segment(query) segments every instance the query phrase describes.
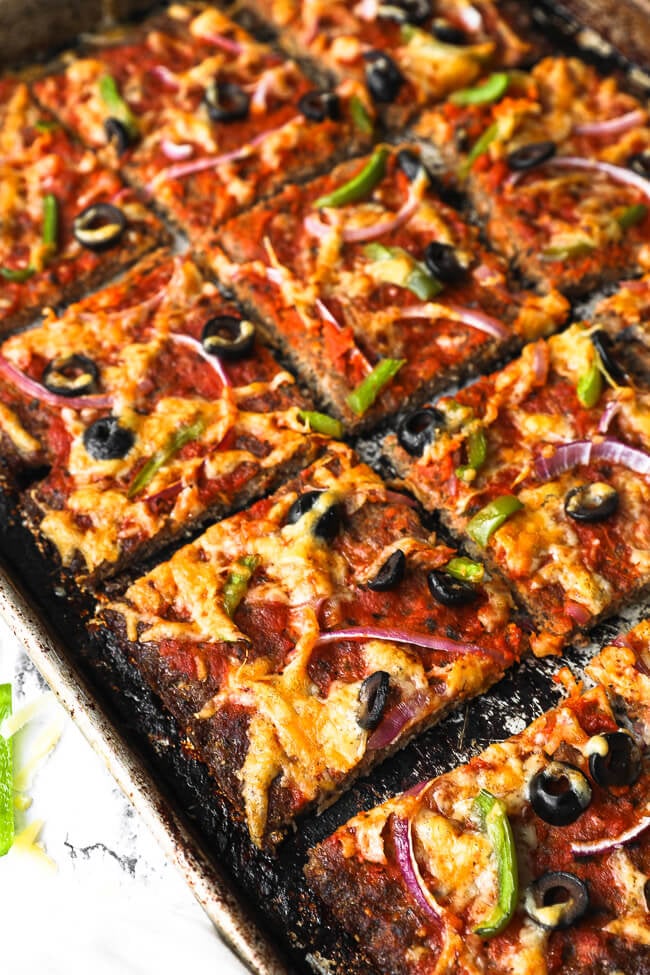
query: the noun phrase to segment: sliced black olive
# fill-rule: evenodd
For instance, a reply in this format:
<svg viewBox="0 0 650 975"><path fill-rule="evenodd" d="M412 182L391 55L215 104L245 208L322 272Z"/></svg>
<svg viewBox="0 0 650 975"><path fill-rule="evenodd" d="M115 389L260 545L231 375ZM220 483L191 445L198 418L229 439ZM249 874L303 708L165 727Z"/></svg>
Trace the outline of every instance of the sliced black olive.
<svg viewBox="0 0 650 975"><path fill-rule="evenodd" d="M372 50L363 54L366 62L365 75L367 89L375 102L382 103L389 103L395 100L404 82L404 77L394 61L383 51Z"/></svg>
<svg viewBox="0 0 650 975"><path fill-rule="evenodd" d="M434 407L424 407L409 414L402 420L398 428L398 442L409 454L420 456L428 444L434 439L436 431L445 425L445 415Z"/></svg>
<svg viewBox="0 0 650 975"><path fill-rule="evenodd" d="M203 328L201 339L204 349L211 354L230 360L236 360L249 355L253 348L255 340L255 327L253 323L245 319L241 319L235 316L224 315L213 317L207 321Z"/></svg>
<svg viewBox="0 0 650 975"><path fill-rule="evenodd" d="M467 605L475 601L478 596L478 591L473 585L465 580L458 579L441 570L432 570L427 577L427 581L430 592L435 600L445 606L456 607Z"/></svg>
<svg viewBox="0 0 650 975"><path fill-rule="evenodd" d="M128 129L119 119L112 117L108 117L104 123L104 129L108 143L112 145L120 157L133 143L133 139Z"/></svg>
<svg viewBox="0 0 650 975"><path fill-rule="evenodd" d="M432 24L431 31L434 37L438 40L444 43L456 46L462 46L466 44L468 39L464 31L443 18L436 18Z"/></svg>
<svg viewBox="0 0 650 975"><path fill-rule="evenodd" d="M363 680L359 693L359 698L361 709L356 721L362 729L370 731L374 730L380 722L387 702L390 683L390 675L384 671L378 671Z"/></svg>
<svg viewBox="0 0 650 975"><path fill-rule="evenodd" d="M381 567L374 579L367 583L369 589L381 592L390 590L397 586L403 580L406 564L406 559L404 554L400 549L396 549Z"/></svg>
<svg viewBox="0 0 650 975"><path fill-rule="evenodd" d="M590 335L591 341L600 358L604 368L608 375L613 381L619 385L629 385L629 378L623 368L616 362L613 352L613 343L611 337L603 330L598 329Z"/></svg>
<svg viewBox="0 0 650 975"><path fill-rule="evenodd" d="M204 101L211 121L224 123L242 120L248 116L250 105L250 95L240 86L233 82L219 82L214 80L207 87L204 96Z"/></svg>
<svg viewBox="0 0 650 975"><path fill-rule="evenodd" d="M343 508L342 504L335 503L328 508L316 521L313 527L313 534L327 542L332 542L341 528L343 513ZM293 502L286 516L286 524L294 524L312 509L322 493L318 491L310 491L302 494Z"/></svg>
<svg viewBox="0 0 650 975"><path fill-rule="evenodd" d="M131 449L135 439L131 430L120 425L118 418L113 416L107 416L94 421L83 433L83 444L88 454L96 460L113 460L125 457Z"/></svg>
<svg viewBox="0 0 650 975"><path fill-rule="evenodd" d="M515 170L527 170L543 163L552 158L556 151L556 144L552 141L548 140L527 144L509 153L507 157L507 162L510 169Z"/></svg>
<svg viewBox="0 0 650 975"><path fill-rule="evenodd" d="M616 489L605 482L593 482L572 489L567 493L564 505L565 511L573 520L592 523L605 520L616 512L619 502L619 496Z"/></svg>
<svg viewBox="0 0 650 975"><path fill-rule="evenodd" d="M452 246L438 241L433 241L425 248L424 257L426 266L439 281L450 284L459 282L467 276L467 270L460 262Z"/></svg>
<svg viewBox="0 0 650 975"><path fill-rule="evenodd" d="M336 92L325 90L312 90L304 94L298 101L298 110L308 119L317 122L321 122L327 119L337 121L340 117L340 101Z"/></svg>
<svg viewBox="0 0 650 975"><path fill-rule="evenodd" d="M316 491L308 491L298 496L289 509L286 518L286 524L295 524L301 518L310 511L320 496L322 492Z"/></svg>
<svg viewBox="0 0 650 975"><path fill-rule="evenodd" d="M639 175L645 178L650 178L650 152L646 151L642 151L629 157L627 161L627 167L631 169Z"/></svg>
<svg viewBox="0 0 650 975"><path fill-rule="evenodd" d="M432 15L432 5L430 0L388 0L388 2L379 5L378 10L380 18L396 20L401 23L422 24Z"/></svg>
<svg viewBox="0 0 650 975"><path fill-rule="evenodd" d="M76 216L73 223L73 233L78 242L83 246L94 251L102 251L115 245L124 233L127 223L124 213L114 205L106 203L96 203L89 206Z"/></svg>
<svg viewBox="0 0 650 975"><path fill-rule="evenodd" d="M646 903L646 908L650 911L650 879L645 881L644 890L644 895Z"/></svg>
<svg viewBox="0 0 650 975"><path fill-rule="evenodd" d="M402 149L397 153L396 160L397 165L405 174L409 181L413 182L416 179L423 168L426 170L420 156L416 153L409 149Z"/></svg>
<svg viewBox="0 0 650 975"><path fill-rule="evenodd" d="M597 784L605 788L630 786L636 782L642 772L642 756L639 748L632 736L623 731L617 731L594 736L589 743L590 749L589 766L592 777Z"/></svg>
<svg viewBox="0 0 650 975"><path fill-rule="evenodd" d="M550 930L567 928L585 914L589 905L589 896L586 884L575 875L564 871L548 871L532 883L526 892L524 905L527 914L539 925Z"/></svg>
<svg viewBox="0 0 650 975"><path fill-rule="evenodd" d="M44 387L51 392L61 396L70 397L82 396L96 391L99 375L98 367L90 358L81 354L74 354L67 357L56 357L44 370L41 381Z"/></svg>
<svg viewBox="0 0 650 975"><path fill-rule="evenodd" d="M575 766L559 762L553 761L534 775L529 784L529 798L534 812L543 820L553 826L566 826L575 821L589 805L592 795L591 787L585 775Z"/></svg>

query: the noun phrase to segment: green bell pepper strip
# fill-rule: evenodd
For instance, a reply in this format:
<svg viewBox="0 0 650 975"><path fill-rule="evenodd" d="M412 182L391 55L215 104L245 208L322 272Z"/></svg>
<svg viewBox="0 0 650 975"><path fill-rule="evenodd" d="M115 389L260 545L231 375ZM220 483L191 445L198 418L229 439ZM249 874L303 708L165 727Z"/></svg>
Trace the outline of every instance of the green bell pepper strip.
<svg viewBox="0 0 650 975"><path fill-rule="evenodd" d="M378 280L393 284L411 291L422 301L427 301L439 294L442 289L442 284L430 273L425 264L417 260L401 247L388 247L374 242L364 246L364 253L378 266L373 273ZM385 269L381 268L383 263L387 264Z"/></svg>
<svg viewBox="0 0 650 975"><path fill-rule="evenodd" d="M372 135L374 128L373 122L361 100L357 95L353 95L350 99L349 108L354 128L365 135Z"/></svg>
<svg viewBox="0 0 650 975"><path fill-rule="evenodd" d="M151 482L158 471L177 453L187 444L200 438L205 429L204 419L200 418L193 423L182 427L170 437L167 444L156 452L145 464L132 481L127 493L127 498L132 499L145 487Z"/></svg>
<svg viewBox="0 0 650 975"><path fill-rule="evenodd" d="M386 161L390 154L388 149L384 147L378 147L374 152L365 167L354 177L349 181L330 193L318 198L314 203L315 208L344 206L359 201L368 195L383 179L386 171Z"/></svg>
<svg viewBox="0 0 650 975"><path fill-rule="evenodd" d="M13 757L12 738L6 739L0 734L0 856L5 855L12 846L15 832L14 821ZM0 724L12 713L12 688L10 684L0 684Z"/></svg>
<svg viewBox="0 0 650 975"><path fill-rule="evenodd" d="M45 133L56 130L60 128L59 123L53 120L39 119L34 123L34 127L38 132Z"/></svg>
<svg viewBox="0 0 650 975"><path fill-rule="evenodd" d="M628 207L621 212L617 218L617 221L622 230L626 230L645 220L648 214L648 207L644 204L636 204Z"/></svg>
<svg viewBox="0 0 650 975"><path fill-rule="evenodd" d="M579 239L574 242L559 246L553 246L543 249L542 256L545 260L565 260L589 255L596 249L596 245L588 240L584 239Z"/></svg>
<svg viewBox="0 0 650 975"><path fill-rule="evenodd" d="M372 371L346 398L346 402L356 415L362 416L372 405L382 390L391 380L406 362L406 359L398 359L386 358L379 361Z"/></svg>
<svg viewBox="0 0 650 975"><path fill-rule="evenodd" d="M456 469L456 476L463 480L471 480L475 476L475 472L480 469L485 462L487 455L487 438L483 428L478 428L469 435L467 439L467 464L461 466Z"/></svg>
<svg viewBox="0 0 650 975"><path fill-rule="evenodd" d="M119 92L116 81L112 76L107 74L102 76L99 80L99 89L102 100L111 115L123 124L130 136L135 139L139 134L138 122L127 103Z"/></svg>
<svg viewBox="0 0 650 975"><path fill-rule="evenodd" d="M258 556L244 556L237 561L227 577L223 592L223 602L224 610L231 619L237 608L246 594L250 580L260 560Z"/></svg>
<svg viewBox="0 0 650 975"><path fill-rule="evenodd" d="M510 921L516 908L518 896L518 872L515 843L505 804L485 789L481 789L474 802L474 808L490 843L497 862L498 894L497 902L491 914L474 932L484 938L491 938L503 931Z"/></svg>
<svg viewBox="0 0 650 975"><path fill-rule="evenodd" d="M444 567L444 571L448 574L460 580L474 583L478 583L482 581L484 577L484 567L482 564L462 556L451 559Z"/></svg>
<svg viewBox="0 0 650 975"><path fill-rule="evenodd" d="M598 362L594 362L590 367L586 373L579 377L576 388L577 397L582 406L589 409L594 407L598 402L602 393L603 385L603 381L601 371Z"/></svg>
<svg viewBox="0 0 650 975"><path fill-rule="evenodd" d="M510 77L506 72L495 72L484 82L478 86L462 89L453 93L448 100L453 104L459 106L472 106L492 103L501 99L509 87Z"/></svg>
<svg viewBox="0 0 650 975"><path fill-rule="evenodd" d="M42 238L44 246L46 247L49 255L55 253L58 245L59 225L59 210L57 198L54 194L48 192L43 199L43 221Z"/></svg>
<svg viewBox="0 0 650 975"><path fill-rule="evenodd" d="M35 268L30 265L21 269L12 269L4 267L0 267L0 275L9 282L20 283L27 281L35 272Z"/></svg>
<svg viewBox="0 0 650 975"><path fill-rule="evenodd" d="M521 501L513 495L504 495L496 498L481 509L470 521L467 526L467 532L476 543L482 546L486 546L492 534L505 523L509 517L524 507Z"/></svg>
<svg viewBox="0 0 650 975"><path fill-rule="evenodd" d="M486 129L475 143L464 161L459 168L459 175L462 179L467 177L475 161L488 150L499 134L499 127L497 121Z"/></svg>
<svg viewBox="0 0 650 975"><path fill-rule="evenodd" d="M336 439L341 439L343 435L343 426L340 421L326 414L315 411L299 410L299 417L306 423L312 431L318 433L332 437Z"/></svg>

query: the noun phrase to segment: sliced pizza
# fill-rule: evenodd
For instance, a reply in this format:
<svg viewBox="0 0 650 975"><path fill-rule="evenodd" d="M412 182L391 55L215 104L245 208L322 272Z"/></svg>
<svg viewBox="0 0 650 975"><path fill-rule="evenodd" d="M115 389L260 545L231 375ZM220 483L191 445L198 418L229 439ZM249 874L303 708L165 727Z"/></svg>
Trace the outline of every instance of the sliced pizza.
<svg viewBox="0 0 650 975"><path fill-rule="evenodd" d="M257 311L269 333L328 406L353 429L365 426L496 361L497 357L538 336L552 333L565 319L569 306L557 291L542 297L507 286L505 264L480 245L477 234L436 191L436 182L413 147L392 148L381 145L372 155L338 165L332 172L309 183L291 187L224 226L219 235L220 249L210 255L213 265L251 311Z"/></svg>
<svg viewBox="0 0 650 975"><path fill-rule="evenodd" d="M481 567L434 540L423 527L409 498L392 491L344 445L333 442L320 459L277 493L220 523L130 586L122 598L105 605L98 625L108 625L175 717L217 782L220 791L244 820L255 845L273 845L301 812L326 806L357 776L460 703L493 684L526 648L526 636L513 620L510 597L501 582L490 580Z"/></svg>

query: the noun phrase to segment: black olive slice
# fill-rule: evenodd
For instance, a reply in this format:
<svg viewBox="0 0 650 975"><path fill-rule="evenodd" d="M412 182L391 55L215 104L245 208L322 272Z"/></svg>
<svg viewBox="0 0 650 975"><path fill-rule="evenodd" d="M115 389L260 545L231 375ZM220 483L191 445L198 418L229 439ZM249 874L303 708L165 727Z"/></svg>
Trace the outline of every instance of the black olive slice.
<svg viewBox="0 0 650 975"><path fill-rule="evenodd" d="M644 890L644 895L646 903L646 908L650 911L650 879L645 881Z"/></svg>
<svg viewBox="0 0 650 975"><path fill-rule="evenodd" d="M380 4L378 8L378 14L380 18L387 19L392 19L402 23L408 23L418 25L424 23L432 14L433 10L431 0L387 0L387 2Z"/></svg>
<svg viewBox="0 0 650 975"><path fill-rule="evenodd" d="M41 379L42 385L51 392L61 396L70 397L82 396L96 392L99 375L99 371L95 363L87 356L80 354L75 354L65 357L58 357L51 361L44 371Z"/></svg>
<svg viewBox="0 0 650 975"><path fill-rule="evenodd" d="M597 784L605 788L630 786L636 782L642 772L642 754L632 736L623 731L616 731L594 736L588 744L590 773Z"/></svg>
<svg viewBox="0 0 650 975"><path fill-rule="evenodd" d="M526 144L509 153L506 160L510 169L518 171L530 169L547 161L556 153L557 146L553 141L549 140Z"/></svg>
<svg viewBox="0 0 650 975"><path fill-rule="evenodd" d="M335 121L340 119L340 101L336 92L325 90L311 90L302 95L298 102L298 110L308 119L317 122L321 122L327 119Z"/></svg>
<svg viewBox="0 0 650 975"><path fill-rule="evenodd" d="M403 580L406 564L406 559L404 554L400 549L396 549L391 555L383 564L374 578L367 583L369 590L381 592L390 590L398 585Z"/></svg>
<svg viewBox="0 0 650 975"><path fill-rule="evenodd" d="M431 32L436 39L444 43L456 46L462 46L467 44L468 38L465 32L444 18L436 18L433 23L431 28Z"/></svg>
<svg viewBox="0 0 650 975"><path fill-rule="evenodd" d="M235 316L224 315L213 317L207 321L202 330L201 341L205 350L209 353L228 360L237 360L249 355L253 348L255 340L255 327L253 323L245 319L240 319Z"/></svg>
<svg viewBox="0 0 650 975"><path fill-rule="evenodd" d="M465 580L458 579L441 570L432 570L427 577L427 581L430 592L435 600L445 606L456 607L467 605L475 601L478 596L478 592L474 586Z"/></svg>
<svg viewBox="0 0 650 975"><path fill-rule="evenodd" d="M590 337L593 345L597 352L604 368L610 378L619 385L629 385L629 378L624 370L616 361L613 355L614 345L610 336L603 330L599 329L592 333Z"/></svg>
<svg viewBox="0 0 650 975"><path fill-rule="evenodd" d="M381 720L387 702L390 683L390 675L384 671L377 671L364 680L359 691L359 701L361 705L361 709L356 721L363 730L371 731L375 729Z"/></svg>
<svg viewBox="0 0 650 975"><path fill-rule="evenodd" d="M398 428L398 442L409 454L420 456L428 444L434 439L436 431L445 425L445 415L434 407L424 407L409 414L402 420Z"/></svg>
<svg viewBox="0 0 650 975"><path fill-rule="evenodd" d="M104 129L108 143L114 147L117 154L121 156L133 143L131 134L125 125L119 119L112 117L108 117L104 123Z"/></svg>
<svg viewBox="0 0 650 975"><path fill-rule="evenodd" d="M320 496L322 492L316 491L308 491L298 496L289 509L286 518L286 524L295 524L301 518L310 511Z"/></svg>
<svg viewBox="0 0 650 975"><path fill-rule="evenodd" d="M211 121L225 123L241 120L247 117L250 109L250 95L240 86L233 82L219 82L214 80L205 88L204 101Z"/></svg>
<svg viewBox="0 0 650 975"><path fill-rule="evenodd" d="M426 266L439 281L450 284L457 283L463 280L467 275L467 270L460 262L452 246L438 241L433 241L425 248L424 257Z"/></svg>
<svg viewBox="0 0 650 975"><path fill-rule="evenodd" d="M344 509L343 505L339 503L335 503L328 508L318 519L313 527L313 531L314 535L328 543L332 542L340 530L342 525Z"/></svg>
<svg viewBox="0 0 650 975"><path fill-rule="evenodd" d="M412 182L416 179L423 168L426 170L420 156L410 149L401 149L396 156L396 161L398 168L404 172L410 182Z"/></svg>
<svg viewBox="0 0 650 975"><path fill-rule="evenodd" d="M73 232L76 239L82 246L94 251L102 251L115 245L124 233L127 223L124 213L114 205L106 203L97 203L89 206L76 216L73 223Z"/></svg>
<svg viewBox="0 0 650 975"><path fill-rule="evenodd" d="M627 160L626 166L635 172L645 178L650 178L650 152L646 151L644 151L631 155Z"/></svg>
<svg viewBox="0 0 650 975"><path fill-rule="evenodd" d="M395 63L385 52L378 50L370 50L363 55L366 62L365 75L367 88L373 100L379 103L389 103L395 100L404 82L404 77Z"/></svg>
<svg viewBox="0 0 650 975"><path fill-rule="evenodd" d="M94 421L83 433L83 444L88 454L96 460L113 460L125 457L131 449L135 440L134 435L131 430L120 425L118 418L114 416L107 416Z"/></svg>
<svg viewBox="0 0 650 975"><path fill-rule="evenodd" d="M543 820L553 826L566 826L575 821L589 805L592 795L591 787L585 775L575 766L559 762L553 761L534 775L529 784L529 798L534 812Z"/></svg>
<svg viewBox="0 0 650 975"><path fill-rule="evenodd" d="M589 905L589 894L586 884L575 875L564 871L550 871L545 873L531 884L526 893L524 902L525 910L529 917L541 926L550 930L567 928L585 914Z"/></svg>
<svg viewBox="0 0 650 975"><path fill-rule="evenodd" d="M605 482L593 482L571 489L566 496L564 506L566 514L576 521L593 523L605 520L616 512L619 502L619 495L616 489Z"/></svg>

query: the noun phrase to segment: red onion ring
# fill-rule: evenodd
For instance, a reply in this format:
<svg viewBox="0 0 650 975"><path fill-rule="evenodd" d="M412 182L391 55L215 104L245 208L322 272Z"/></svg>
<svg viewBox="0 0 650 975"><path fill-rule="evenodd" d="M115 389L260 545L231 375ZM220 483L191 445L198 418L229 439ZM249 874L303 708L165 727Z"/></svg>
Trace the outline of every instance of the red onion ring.
<svg viewBox="0 0 650 975"><path fill-rule="evenodd" d="M226 52L236 56L242 53L243 49L242 44L221 34L206 33L196 35L198 39L213 45Z"/></svg>
<svg viewBox="0 0 650 975"><path fill-rule="evenodd" d="M571 844L572 853L576 856L590 856L609 852L616 848L623 846L633 841L643 834L650 826L650 815L646 815L637 823L632 827L615 837L583 842L577 841Z"/></svg>
<svg viewBox="0 0 650 975"><path fill-rule="evenodd" d="M372 367L369 361L356 344L356 341L350 348L350 357L359 367L361 371L367 375L372 371ZM342 332L344 327L341 325L322 300L316 298L315 304L322 318L335 327L337 331Z"/></svg>
<svg viewBox="0 0 650 975"><path fill-rule="evenodd" d="M151 68L150 73L152 74L168 88L176 91L180 89L180 84L175 74L166 66L162 64L157 64Z"/></svg>
<svg viewBox="0 0 650 975"><path fill-rule="evenodd" d="M194 154L194 147L189 143L176 143L172 140L166 138L161 141L160 146L163 153L168 159L175 161L180 161L188 159Z"/></svg>
<svg viewBox="0 0 650 975"><path fill-rule="evenodd" d="M68 397L53 393L39 382L29 377L21 371L0 354L0 373L9 382L28 396L55 407L68 407L72 409L82 409L86 408L97 409L111 408L113 404L113 396L99 394L74 397Z"/></svg>
<svg viewBox="0 0 650 975"><path fill-rule="evenodd" d="M442 313L438 315L431 315L431 303L424 303L419 305L413 305L399 311L399 320L405 320L416 318L438 318L445 317L444 311L446 310L450 313L448 317L476 330L486 333L497 339L507 339L510 335L509 330L498 320L482 312L452 303L436 306L442 308Z"/></svg>
<svg viewBox="0 0 650 975"><path fill-rule="evenodd" d="M614 399L609 401L603 411L598 426L598 433L603 434L607 432L612 421L615 415L619 412L621 405L619 401Z"/></svg>
<svg viewBox="0 0 650 975"><path fill-rule="evenodd" d="M319 636L315 645L320 646L334 642L343 641L360 641L374 639L410 645L442 652L464 654L479 653L501 662L503 656L491 650L474 644L455 641L444 637L430 636L396 628L369 626L358 626L323 632Z"/></svg>
<svg viewBox="0 0 650 975"><path fill-rule="evenodd" d="M555 156L533 168L511 173L506 181L506 185L510 187L515 185L522 178L540 168L552 166L563 169L574 169L598 172L609 177L616 182L631 186L643 193L650 201L650 181L638 174L623 167L601 161L572 156Z"/></svg>
<svg viewBox="0 0 650 975"><path fill-rule="evenodd" d="M394 742L407 724L422 711L423 707L429 702L429 697L426 691L419 690L408 699L401 701L386 714L379 725L368 738L367 749L372 751L383 749Z"/></svg>
<svg viewBox="0 0 650 975"><path fill-rule="evenodd" d="M586 624L591 618L591 613L583 606L581 604L571 600L567 600L564 606L564 610L567 616L574 621L577 625L582 626Z"/></svg>
<svg viewBox="0 0 650 975"><path fill-rule="evenodd" d="M636 473L650 476L650 456L644 451L630 447L619 441L610 438L594 444L592 451L592 459L608 461L612 463L621 464Z"/></svg>
<svg viewBox="0 0 650 975"><path fill-rule="evenodd" d="M411 821L395 815L391 824L396 857L404 882L409 893L426 918L431 921L441 924L441 910L435 899L424 883L414 853Z"/></svg>
<svg viewBox="0 0 650 975"><path fill-rule="evenodd" d="M640 109L635 109L624 114L607 120L587 122L575 125L572 130L574 135L595 136L602 136L622 134L638 125L644 125L646 118L645 112Z"/></svg>
<svg viewBox="0 0 650 975"><path fill-rule="evenodd" d="M645 452L627 445L614 439L609 438L599 442L588 440L574 441L557 447L550 457L538 457L535 462L535 472L538 479L544 481L553 479L561 474L578 466L586 466L593 460L602 460L623 465L637 474L650 475L650 455Z"/></svg>
<svg viewBox="0 0 650 975"><path fill-rule="evenodd" d="M207 352L200 341L191 336L172 333L168 336L171 341L191 349L201 357L204 361L210 365L220 380L224 388L231 388L232 384L219 357Z"/></svg>
<svg viewBox="0 0 650 975"><path fill-rule="evenodd" d="M541 386L545 385L547 379L549 366L549 356L547 343L541 340L536 343L534 352L533 365L536 384Z"/></svg>
<svg viewBox="0 0 650 975"><path fill-rule="evenodd" d="M171 499L175 497L180 493L184 486L182 481L177 481L153 494L141 499L145 503L153 503Z"/></svg>
<svg viewBox="0 0 650 975"><path fill-rule="evenodd" d="M410 220L417 210L421 202L421 196L411 188L406 201L393 217L383 219L374 224L363 227L351 228L342 227L341 236L345 243L355 243L369 241L394 231ZM304 229L311 235L321 239L331 232L332 228L318 215L314 213L309 213L303 222Z"/></svg>

